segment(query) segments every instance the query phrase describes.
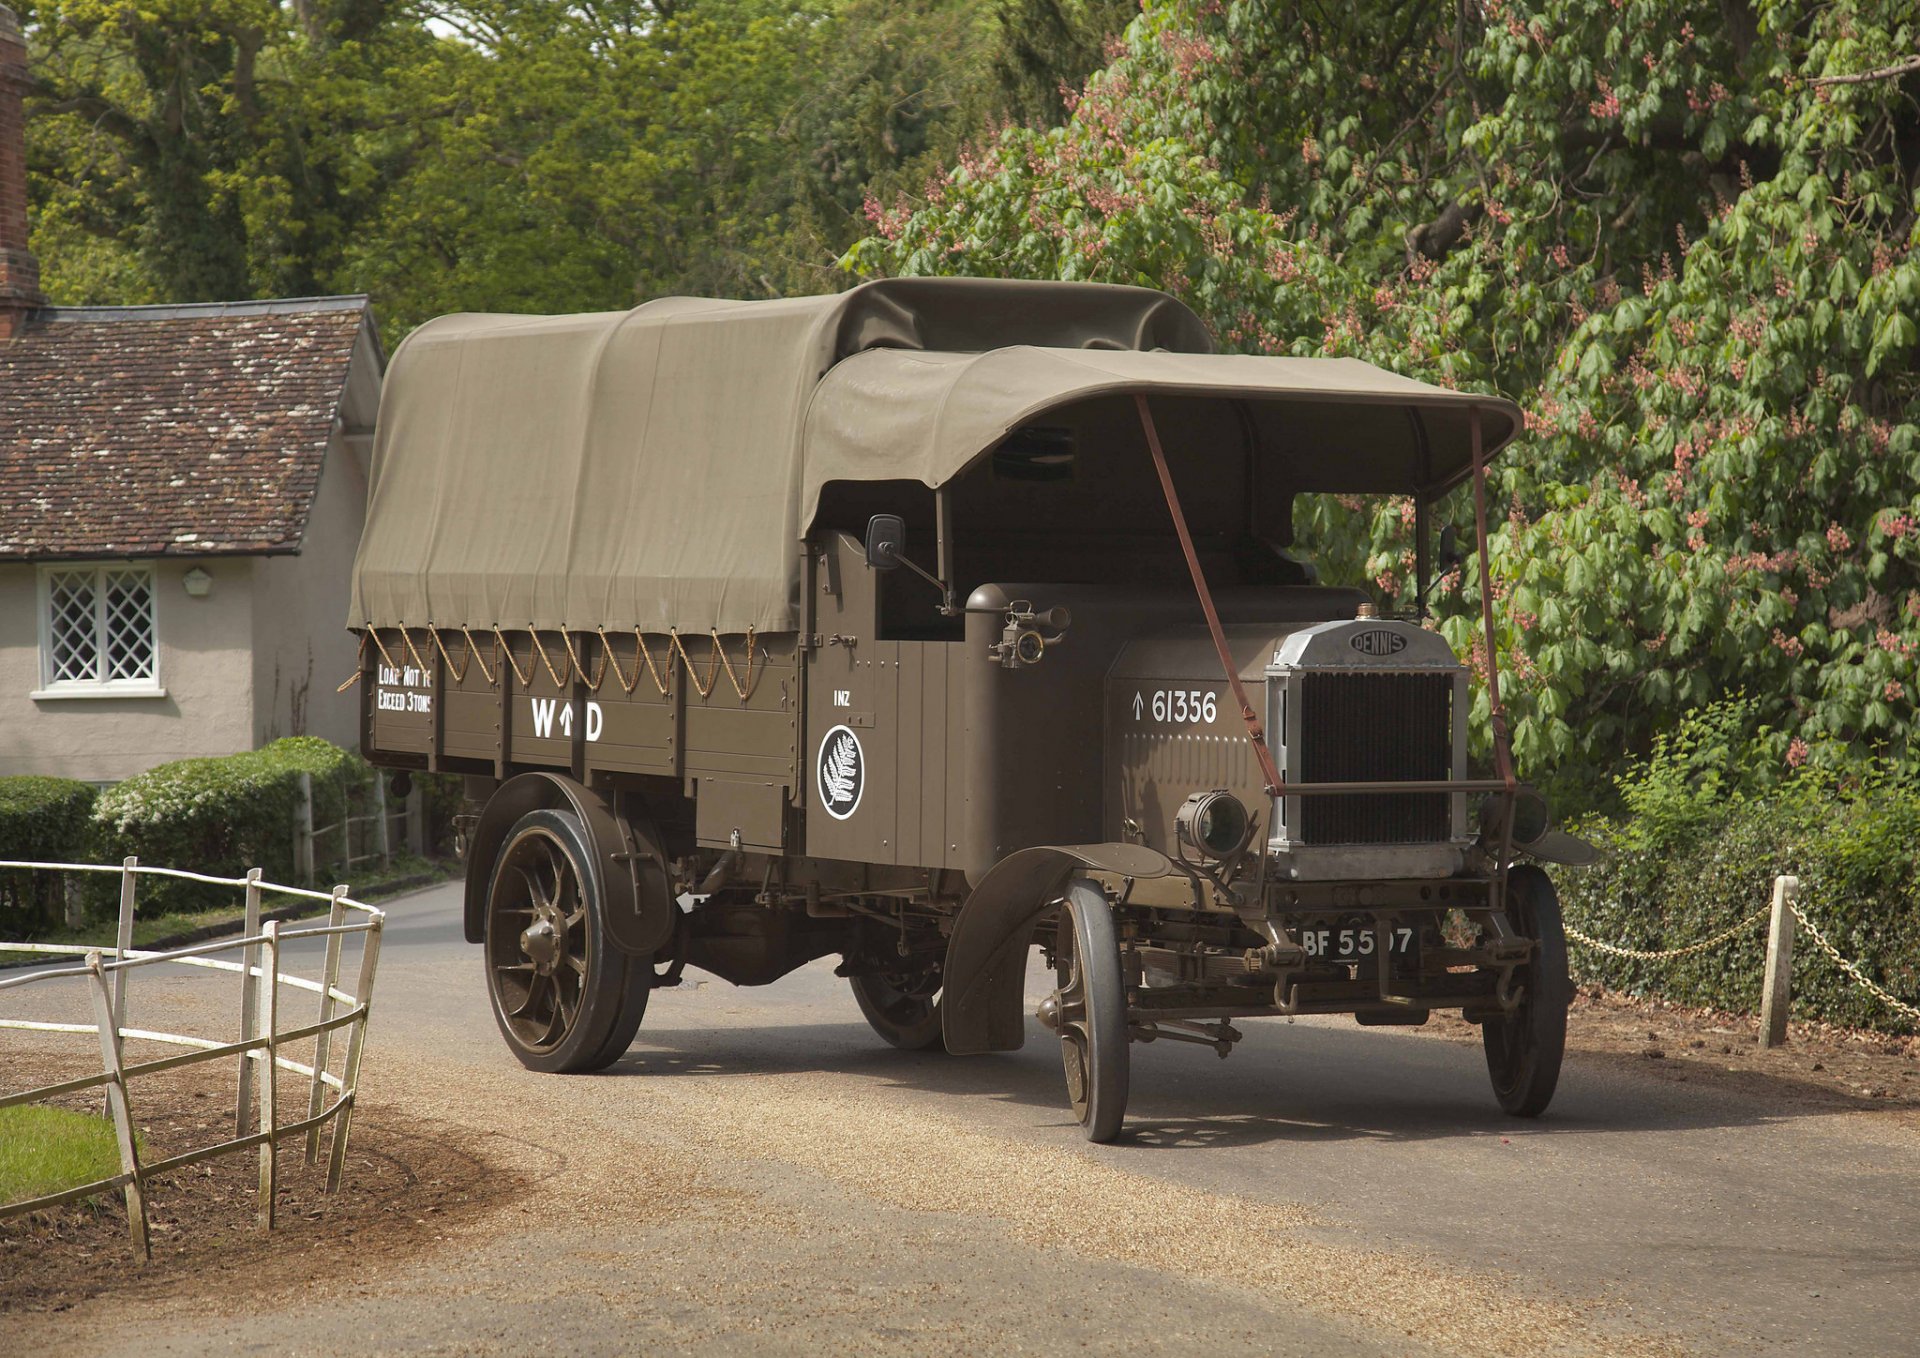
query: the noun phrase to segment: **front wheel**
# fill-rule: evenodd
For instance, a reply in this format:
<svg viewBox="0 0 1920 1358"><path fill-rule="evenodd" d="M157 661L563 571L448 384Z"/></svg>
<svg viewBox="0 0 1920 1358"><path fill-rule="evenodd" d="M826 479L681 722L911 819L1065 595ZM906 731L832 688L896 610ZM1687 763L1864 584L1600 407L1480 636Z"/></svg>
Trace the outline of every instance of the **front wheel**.
<svg viewBox="0 0 1920 1358"><path fill-rule="evenodd" d="M1069 1100L1088 1140L1096 1143L1113 1141L1121 1132L1129 1090L1130 1061L1126 994L1112 912L1104 892L1090 879L1075 879L1061 901L1055 951L1057 988L1043 1006L1043 1013L1058 1033Z"/></svg>
<svg viewBox="0 0 1920 1358"><path fill-rule="evenodd" d="M489 993L495 1018L510 1050L527 1068L551 1074L600 1070L619 1058L631 1043L647 1004L650 969L644 959L637 963L615 948L603 925L604 898L587 834L578 818L566 810L542 809L529 812L512 827L493 867L486 903L484 946Z"/></svg>
<svg viewBox="0 0 1920 1358"><path fill-rule="evenodd" d="M1483 1039L1493 1089L1504 1112L1518 1117L1535 1117L1545 1110L1554 1095L1563 1058L1571 991L1564 928L1554 885L1542 868L1529 864L1511 868L1507 883L1509 916L1516 930L1536 941L1532 957L1515 971L1515 981L1524 991L1514 1011L1485 1021Z"/></svg>

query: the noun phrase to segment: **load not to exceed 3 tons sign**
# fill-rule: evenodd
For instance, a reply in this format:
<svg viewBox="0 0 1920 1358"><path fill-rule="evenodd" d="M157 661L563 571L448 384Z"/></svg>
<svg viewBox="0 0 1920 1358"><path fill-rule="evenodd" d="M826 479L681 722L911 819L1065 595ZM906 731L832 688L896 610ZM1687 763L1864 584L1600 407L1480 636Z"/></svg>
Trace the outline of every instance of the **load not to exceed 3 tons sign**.
<svg viewBox="0 0 1920 1358"><path fill-rule="evenodd" d="M433 708L430 678L427 671L415 665L396 666L381 664L376 669L375 705L378 711L420 714L429 714Z"/></svg>

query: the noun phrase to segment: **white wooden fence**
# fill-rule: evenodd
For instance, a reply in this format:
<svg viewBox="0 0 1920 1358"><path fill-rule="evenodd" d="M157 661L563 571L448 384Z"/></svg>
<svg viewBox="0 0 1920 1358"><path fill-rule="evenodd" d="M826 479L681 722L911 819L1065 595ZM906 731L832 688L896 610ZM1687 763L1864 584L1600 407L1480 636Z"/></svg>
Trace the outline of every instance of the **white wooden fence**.
<svg viewBox="0 0 1920 1358"><path fill-rule="evenodd" d="M122 1163L119 1174L37 1198L0 1206L0 1217L48 1208L105 1191L124 1190L131 1235L143 1258L151 1256L144 1187L152 1177L221 1155L258 1147L260 1170L258 1223L271 1230L278 1184L278 1155L282 1141L304 1135L307 1164L318 1163L323 1130L331 1126L326 1182L329 1194L340 1185L363 1053L385 912L349 898L344 884L327 893L263 883L259 868L240 878L223 878L166 868L143 867L131 856L118 866L0 860L0 868L120 874L119 946L111 948L0 942L0 950L84 957L82 964L39 969L0 979L0 993L78 977L92 993L94 1024L53 1023L0 1016L0 1028L57 1034L98 1034L101 1072L0 1096L0 1108L104 1086ZM234 1137L157 1161L142 1162L134 1132L130 1087L135 1078L227 1057L236 1060ZM135 969L168 963L213 969L239 975L239 1041L128 1027L127 977ZM245 921L241 937L160 952L140 951L130 947L138 876L162 876L235 887L245 893ZM328 923L283 929L278 922L260 923L264 892L328 902ZM282 971L282 950L290 941L325 938L322 974L317 981ZM307 1116L281 1123L276 1100L282 1070L308 1081ZM318 996L315 1022L284 1026L281 990L288 987ZM122 1056L127 1038L188 1048L184 1053L130 1064ZM362 939L357 983L351 991L339 987L344 943L356 934ZM304 1064L281 1054L288 1043L314 1040L313 1063ZM339 1074L329 1069L333 1034L345 1029L347 1047ZM241 952L238 962L216 959L212 954Z"/></svg>

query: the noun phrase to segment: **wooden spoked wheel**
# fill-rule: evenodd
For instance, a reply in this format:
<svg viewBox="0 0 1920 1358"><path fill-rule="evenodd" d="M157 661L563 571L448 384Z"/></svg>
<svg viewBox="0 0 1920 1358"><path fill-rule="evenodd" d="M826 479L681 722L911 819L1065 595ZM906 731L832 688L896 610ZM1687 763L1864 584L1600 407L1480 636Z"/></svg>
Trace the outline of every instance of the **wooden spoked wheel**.
<svg viewBox="0 0 1920 1358"><path fill-rule="evenodd" d="M1571 991L1563 920L1552 881L1541 868L1530 864L1513 867L1508 876L1508 914L1515 930L1536 941L1530 961L1515 971L1514 983L1523 991L1513 1011L1484 1022L1483 1039L1492 1086L1503 1111L1516 1116L1537 1117L1553 1098L1563 1058Z"/></svg>
<svg viewBox="0 0 1920 1358"><path fill-rule="evenodd" d="M569 811L543 809L530 812L511 829L493 867L486 904L485 954L489 992L496 1021L511 1051L526 1067L547 1072L581 1072L604 1068L626 1051L645 1011L650 967L645 960L637 965L612 946L604 931L602 891L583 827Z"/></svg>
<svg viewBox="0 0 1920 1358"><path fill-rule="evenodd" d="M1055 952L1057 987L1041 1010L1058 1035L1069 1100L1089 1142L1108 1142L1120 1135L1128 1097L1130 1062L1125 989L1113 916L1104 892L1092 880L1076 878L1059 904Z"/></svg>
<svg viewBox="0 0 1920 1358"><path fill-rule="evenodd" d="M940 1012L937 995L941 981L937 970L916 975L855 975L849 978L856 1002L873 1030L889 1044L903 1050L932 1050L943 1048Z"/></svg>

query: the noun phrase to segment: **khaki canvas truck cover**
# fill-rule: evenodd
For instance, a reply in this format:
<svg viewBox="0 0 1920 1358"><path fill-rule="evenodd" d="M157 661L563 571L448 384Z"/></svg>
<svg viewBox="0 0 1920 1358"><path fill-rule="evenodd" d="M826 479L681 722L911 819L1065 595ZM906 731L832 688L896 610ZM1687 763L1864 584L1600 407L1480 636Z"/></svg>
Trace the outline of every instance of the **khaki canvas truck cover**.
<svg viewBox="0 0 1920 1358"><path fill-rule="evenodd" d="M399 347L384 384L348 625L574 630L786 631L797 627L798 551L827 483L914 479L934 488L951 481L1017 429L1060 407L1100 396L1198 395L1240 400L1261 456L1282 459L1292 489L1437 493L1469 471L1468 406L1479 405L1488 455L1519 428L1511 402L1439 389L1353 360L1215 355L1201 321L1176 299L1150 290L1106 285L963 279L877 281L838 295L754 302L666 298L623 312L559 316L453 315L424 324Z"/></svg>

